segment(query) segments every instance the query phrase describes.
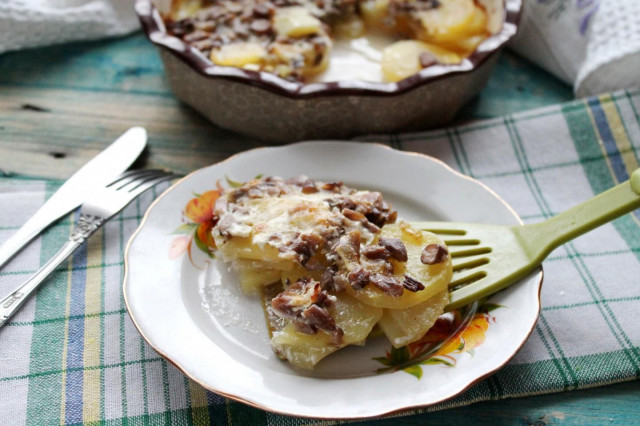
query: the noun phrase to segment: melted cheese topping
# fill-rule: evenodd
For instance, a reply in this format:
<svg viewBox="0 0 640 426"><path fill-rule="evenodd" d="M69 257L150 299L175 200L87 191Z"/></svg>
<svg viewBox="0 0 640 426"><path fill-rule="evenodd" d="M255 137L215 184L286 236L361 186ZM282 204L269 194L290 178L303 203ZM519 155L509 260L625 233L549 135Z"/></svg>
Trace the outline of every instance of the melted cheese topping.
<svg viewBox="0 0 640 426"><path fill-rule="evenodd" d="M232 236L252 236L253 243L261 247L267 244L275 248L280 248L294 241L299 235L312 233L325 234L334 225L342 222L343 216L337 208L331 208L327 199L334 195L326 193L305 194L293 191L282 196L248 200L242 205L247 208L246 214L235 214L237 223L233 230L229 230ZM373 233L363 228L362 233L365 241L373 240ZM239 234L235 229L243 231Z"/></svg>
<svg viewBox="0 0 640 426"><path fill-rule="evenodd" d="M384 203L377 193L366 191L355 191L341 185L330 190L322 190L323 183L313 184L315 189L303 188L301 182L307 178L299 178L293 183L277 178L266 178L270 180L260 180L252 181L230 192L216 203L213 213L219 217L218 225L214 230L214 238L228 261L246 256L240 251L234 254L224 250L224 246L235 239L248 239L247 243L252 247L251 258L256 259L255 251L277 251L279 259L294 260L305 254L311 256L319 250L326 249L338 241L340 236L349 231L357 229L361 232L363 243L370 243L380 229L366 218L365 213L389 214L389 206ZM271 257L265 253L265 260ZM356 210L361 213L353 215Z"/></svg>

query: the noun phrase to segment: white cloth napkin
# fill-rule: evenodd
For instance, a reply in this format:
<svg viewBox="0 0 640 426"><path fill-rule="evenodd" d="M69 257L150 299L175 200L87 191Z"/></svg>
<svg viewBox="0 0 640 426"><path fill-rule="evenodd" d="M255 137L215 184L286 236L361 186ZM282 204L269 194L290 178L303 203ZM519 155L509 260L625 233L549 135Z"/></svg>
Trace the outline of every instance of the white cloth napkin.
<svg viewBox="0 0 640 426"><path fill-rule="evenodd" d="M576 95L581 97L640 85L640 0L525 0L524 10L519 31L511 48L574 87Z"/></svg>
<svg viewBox="0 0 640 426"><path fill-rule="evenodd" d="M134 11L134 0L0 0L0 53L7 51L56 44L78 40L87 40L125 34L139 28L138 21Z"/></svg>

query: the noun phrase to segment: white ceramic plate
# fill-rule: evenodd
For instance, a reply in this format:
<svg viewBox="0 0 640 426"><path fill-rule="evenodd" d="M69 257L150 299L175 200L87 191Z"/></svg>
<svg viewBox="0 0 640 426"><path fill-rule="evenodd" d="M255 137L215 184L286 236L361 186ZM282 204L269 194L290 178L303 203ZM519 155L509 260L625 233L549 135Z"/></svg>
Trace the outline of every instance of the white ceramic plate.
<svg viewBox="0 0 640 426"><path fill-rule="evenodd" d="M287 177L303 174L321 181L340 180L353 187L380 191L405 220L444 220L501 224L519 224L519 219L510 207L487 187L454 171L443 163L430 157L393 150L381 145L350 142L307 142L281 147L255 149L235 156L223 162L194 172L173 186L152 205L127 247L124 292L127 307L137 327L149 344L191 378L209 390L269 411L291 415L319 418L356 418L377 416L401 410L435 404L454 396L501 367L515 354L530 334L539 313L539 294L542 278L541 270L493 297L490 302L502 306L487 313L477 313L465 335L442 348L440 355L416 365L379 372L385 365L378 358L384 358L391 347L384 338L375 339L364 347L345 348L322 361L313 373L297 370L280 360L271 352L259 298L241 295L233 276L221 262L209 258L192 245L191 255L175 256L188 237L173 232L185 222L184 209L191 198L212 189L227 177L236 181L246 181L260 174ZM467 347L456 351L462 341L467 341ZM413 346L404 356L420 349Z"/></svg>

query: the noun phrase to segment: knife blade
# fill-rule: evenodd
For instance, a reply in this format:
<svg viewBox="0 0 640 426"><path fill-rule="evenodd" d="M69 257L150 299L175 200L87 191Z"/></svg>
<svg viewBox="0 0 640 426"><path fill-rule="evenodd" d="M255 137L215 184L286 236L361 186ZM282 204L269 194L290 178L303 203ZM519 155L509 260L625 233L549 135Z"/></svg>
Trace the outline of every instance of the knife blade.
<svg viewBox="0 0 640 426"><path fill-rule="evenodd" d="M50 225L79 206L87 198L98 189L105 186L130 167L144 149L147 141L147 131L141 127L133 127L128 130L102 152L92 159L68 179L16 233L0 246L0 269L18 252L29 242Z"/></svg>

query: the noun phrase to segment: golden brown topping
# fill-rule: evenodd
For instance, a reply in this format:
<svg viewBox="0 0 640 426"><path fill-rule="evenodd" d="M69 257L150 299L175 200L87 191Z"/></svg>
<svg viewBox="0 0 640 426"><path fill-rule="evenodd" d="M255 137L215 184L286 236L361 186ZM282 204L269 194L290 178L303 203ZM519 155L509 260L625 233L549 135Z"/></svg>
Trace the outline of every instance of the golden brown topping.
<svg viewBox="0 0 640 426"><path fill-rule="evenodd" d="M355 221L365 221L367 220L364 214L355 211L348 208L344 208L342 211L342 214L349 219Z"/></svg>
<svg viewBox="0 0 640 426"><path fill-rule="evenodd" d="M424 68L434 65L438 63L438 59L437 58L434 54L430 52L425 51L421 53L420 52L419 59L420 65Z"/></svg>
<svg viewBox="0 0 640 426"><path fill-rule="evenodd" d="M275 13L275 9L273 5L269 2L264 2L262 3L258 3L258 4L254 6L253 12L254 16L262 18L266 18L271 17Z"/></svg>
<svg viewBox="0 0 640 426"><path fill-rule="evenodd" d="M325 183L322 185L322 189L326 191L339 192L343 185L343 183L341 182L327 182L329 183Z"/></svg>
<svg viewBox="0 0 640 426"><path fill-rule="evenodd" d="M309 194L318 192L318 190L316 186L314 181L311 179L306 179L302 184L302 192L306 194Z"/></svg>
<svg viewBox="0 0 640 426"><path fill-rule="evenodd" d="M349 249L354 252L352 262L359 262L360 244L370 244L380 229L371 223L365 214L379 215L378 220L394 216L390 206L379 199L378 193L370 197L366 191L356 191L340 184L317 183L305 176L285 180L272 177L253 180L227 192L216 201L214 212L221 220L221 227L214 229L214 234L224 237L221 248L225 257L224 242L231 241L234 237L247 238L252 244L265 245L277 250L279 259L294 261L308 270L319 270L335 261L342 251ZM339 241L347 236L354 241ZM339 206L350 206L341 210Z"/></svg>
<svg viewBox="0 0 640 426"><path fill-rule="evenodd" d="M400 262L406 262L408 259L407 251L402 241L398 238L389 238L381 237L378 242L378 244L386 249L389 253L390 257Z"/></svg>
<svg viewBox="0 0 640 426"><path fill-rule="evenodd" d="M390 257L390 253L386 248L379 245L377 246L370 245L363 248L362 253L366 258L373 260L385 260Z"/></svg>
<svg viewBox="0 0 640 426"><path fill-rule="evenodd" d="M404 288L405 288L410 291L415 292L422 290L424 290L424 285L420 282L406 275L404 277L403 284Z"/></svg>
<svg viewBox="0 0 640 426"><path fill-rule="evenodd" d="M370 281L370 273L360 265L356 265L349 273L348 276L348 280L351 286L355 289L361 289L365 287Z"/></svg>
<svg viewBox="0 0 640 426"><path fill-rule="evenodd" d="M307 334L317 334L320 329L332 334L332 342L337 345L341 344L343 332L340 328L336 326L336 322L327 309L334 305L336 299L320 288L320 283L309 278L298 281L272 299L271 308L277 316L291 320L297 331Z"/></svg>
<svg viewBox="0 0 640 426"><path fill-rule="evenodd" d="M395 297L400 297L403 293L403 285L393 276L385 275L377 273L370 276L370 282L378 288L389 295Z"/></svg>
<svg viewBox="0 0 640 426"><path fill-rule="evenodd" d="M298 255L298 261L301 265L305 266L307 262L318 250L324 246L325 240L319 235L315 233L311 233L307 234L300 234L291 244L290 249Z"/></svg>
<svg viewBox="0 0 640 426"><path fill-rule="evenodd" d="M420 259L423 264L430 265L441 263L447 260L449 255L447 247L440 244L429 244L424 248Z"/></svg>
<svg viewBox="0 0 640 426"><path fill-rule="evenodd" d="M361 234L358 230L353 230L348 233L340 238L338 245L336 246L335 250L341 258L344 264L359 263L360 256Z"/></svg>

